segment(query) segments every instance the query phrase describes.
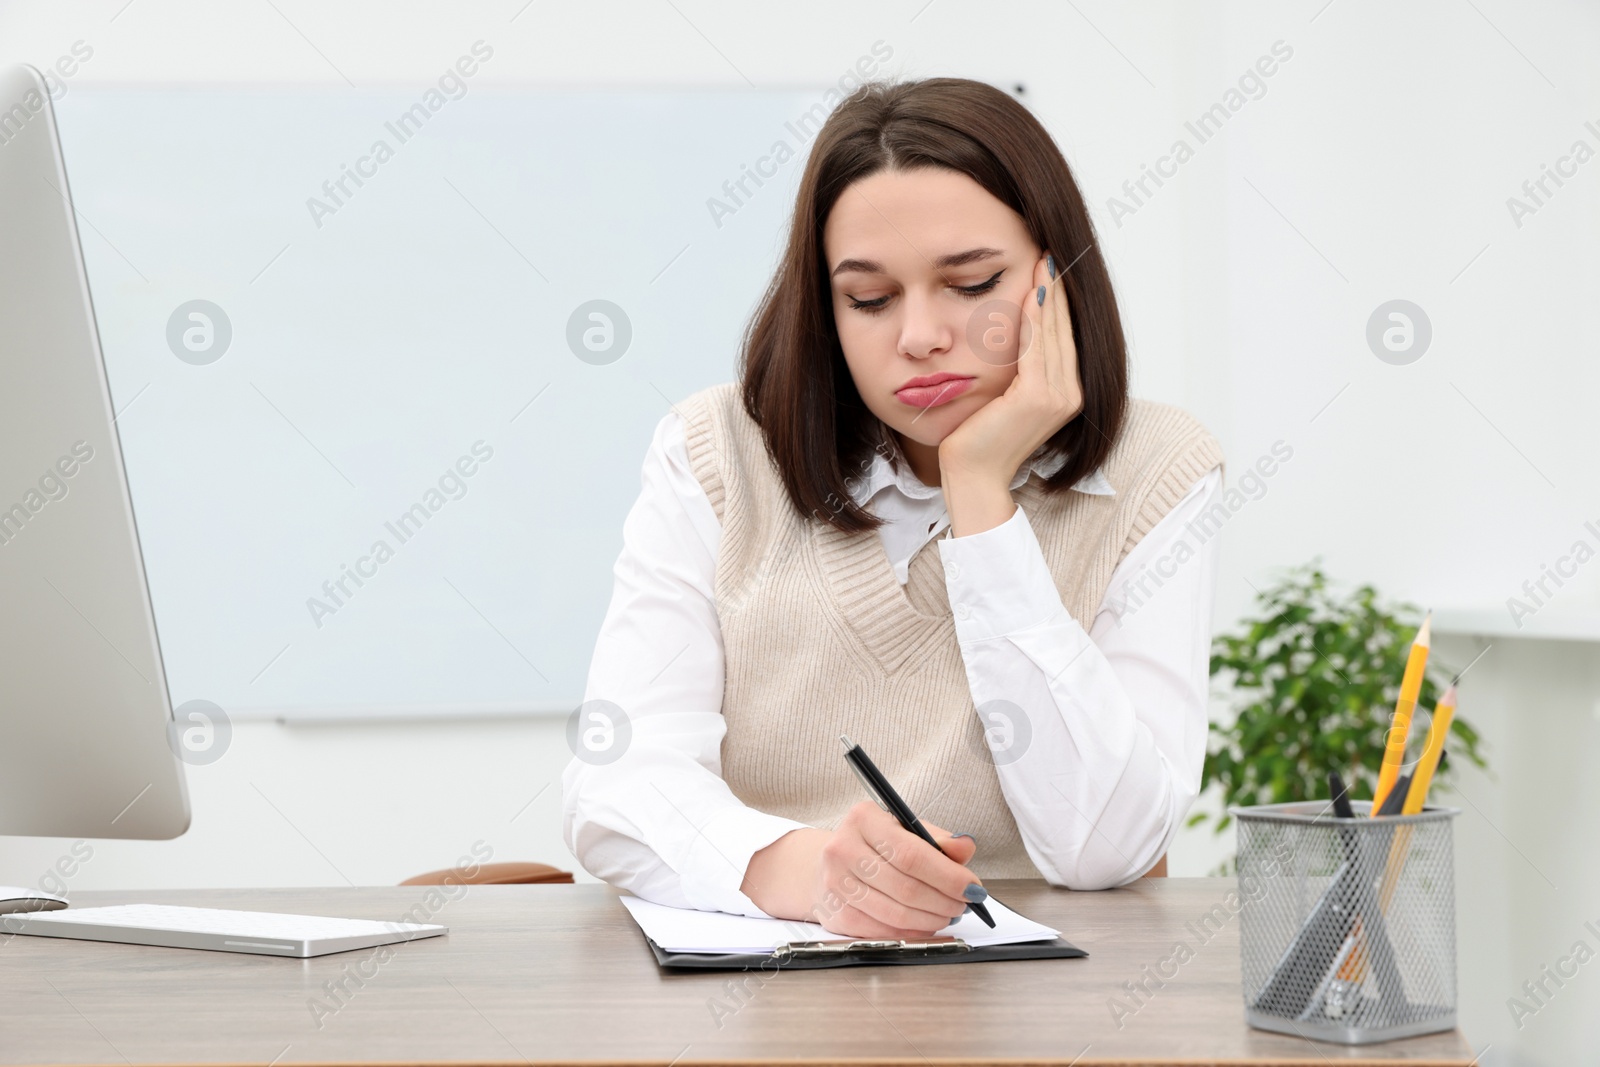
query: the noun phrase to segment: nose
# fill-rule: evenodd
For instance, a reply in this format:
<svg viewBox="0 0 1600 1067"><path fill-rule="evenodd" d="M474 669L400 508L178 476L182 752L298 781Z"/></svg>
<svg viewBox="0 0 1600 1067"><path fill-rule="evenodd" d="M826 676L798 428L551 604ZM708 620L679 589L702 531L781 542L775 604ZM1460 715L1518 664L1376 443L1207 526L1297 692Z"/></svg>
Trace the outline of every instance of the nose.
<svg viewBox="0 0 1600 1067"><path fill-rule="evenodd" d="M928 295L907 292L902 300L903 315L898 343L901 353L912 358L923 359L949 351L954 337L953 327L934 299Z"/></svg>

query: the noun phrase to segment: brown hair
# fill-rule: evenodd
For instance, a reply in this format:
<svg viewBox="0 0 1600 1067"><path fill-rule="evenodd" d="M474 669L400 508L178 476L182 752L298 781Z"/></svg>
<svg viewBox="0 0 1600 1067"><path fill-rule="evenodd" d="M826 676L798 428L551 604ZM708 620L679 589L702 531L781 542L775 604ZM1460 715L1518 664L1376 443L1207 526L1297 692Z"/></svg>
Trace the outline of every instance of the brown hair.
<svg viewBox="0 0 1600 1067"><path fill-rule="evenodd" d="M768 451L798 512L824 521L847 533L875 528L883 522L849 498L846 472L862 470L885 429L862 401L844 358L833 316L822 237L825 221L842 192L854 182L886 169L942 168L965 174L1021 216L1032 239L1063 268L1084 396L1084 410L1046 442L1049 454L1068 457L1046 484L1048 491L1064 491L1103 464L1121 427L1127 402L1126 347L1112 285L1086 207L1066 161L1044 127L1015 98L989 85L966 79L938 78L896 84L867 83L842 102L819 131L802 176L785 254L745 334L740 366L743 406L762 431Z"/></svg>

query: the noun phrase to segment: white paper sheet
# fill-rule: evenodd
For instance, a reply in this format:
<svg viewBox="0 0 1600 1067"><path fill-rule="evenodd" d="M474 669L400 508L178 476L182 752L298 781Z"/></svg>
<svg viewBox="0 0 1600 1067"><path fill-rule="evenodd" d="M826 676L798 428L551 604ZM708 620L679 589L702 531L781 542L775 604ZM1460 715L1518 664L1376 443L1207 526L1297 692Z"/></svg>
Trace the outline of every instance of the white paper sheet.
<svg viewBox="0 0 1600 1067"><path fill-rule="evenodd" d="M648 937L665 951L714 954L731 953L769 953L780 944L795 941L839 939L842 935L834 933L815 923L673 908L626 895L619 898ZM945 927L938 934L960 937L974 948L1057 938L1059 932L1012 911L991 897L986 904L997 925L992 929L970 912L957 924Z"/></svg>

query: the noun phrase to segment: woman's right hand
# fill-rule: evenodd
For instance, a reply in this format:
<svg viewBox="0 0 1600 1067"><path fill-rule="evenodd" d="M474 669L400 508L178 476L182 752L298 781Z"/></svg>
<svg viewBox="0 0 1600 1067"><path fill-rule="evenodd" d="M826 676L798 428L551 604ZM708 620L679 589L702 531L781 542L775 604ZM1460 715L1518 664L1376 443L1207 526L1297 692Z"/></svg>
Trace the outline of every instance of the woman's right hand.
<svg viewBox="0 0 1600 1067"><path fill-rule="evenodd" d="M979 881L964 864L970 861L977 847L971 837L953 837L947 830L923 822L944 853L902 828L894 817L869 800L853 806L833 832L809 828L793 831L752 855L741 889L757 906L772 916L816 921L832 932L851 937L880 938L922 937L943 928L966 912L966 889Z"/></svg>

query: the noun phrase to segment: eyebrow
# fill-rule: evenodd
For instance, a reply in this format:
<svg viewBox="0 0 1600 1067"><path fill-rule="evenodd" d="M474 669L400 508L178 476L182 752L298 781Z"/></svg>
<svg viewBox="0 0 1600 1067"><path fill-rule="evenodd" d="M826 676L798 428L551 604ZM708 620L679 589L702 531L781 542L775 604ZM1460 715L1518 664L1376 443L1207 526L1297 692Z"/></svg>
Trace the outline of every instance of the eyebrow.
<svg viewBox="0 0 1600 1067"><path fill-rule="evenodd" d="M944 255L934 260L932 265L936 271L964 266L972 263L1004 255L1000 250L985 247L981 247L961 252ZM859 259L844 259L831 272L830 278L844 273L855 272L870 274L880 274L887 273L882 264L875 261Z"/></svg>

